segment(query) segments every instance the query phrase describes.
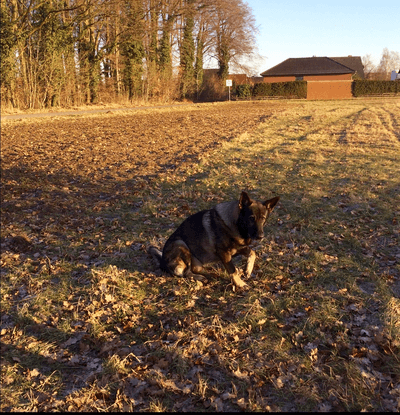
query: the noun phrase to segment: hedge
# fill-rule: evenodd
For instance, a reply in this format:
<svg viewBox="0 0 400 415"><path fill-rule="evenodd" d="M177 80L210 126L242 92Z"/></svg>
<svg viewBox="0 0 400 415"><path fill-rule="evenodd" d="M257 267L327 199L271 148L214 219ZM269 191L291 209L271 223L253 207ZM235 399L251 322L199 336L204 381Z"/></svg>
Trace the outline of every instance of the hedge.
<svg viewBox="0 0 400 415"><path fill-rule="evenodd" d="M400 81L390 81L358 80L354 80L352 86L352 91L354 96L356 97L368 95L382 94L393 93L400 93Z"/></svg>
<svg viewBox="0 0 400 415"><path fill-rule="evenodd" d="M289 82L263 83L259 83L254 85L253 90L253 96L257 97L270 96L294 97L297 98L307 98L307 81L291 81Z"/></svg>
<svg viewBox="0 0 400 415"><path fill-rule="evenodd" d="M247 98L252 96L252 88L250 84L242 84L236 86L236 96L239 98Z"/></svg>
<svg viewBox="0 0 400 415"><path fill-rule="evenodd" d="M249 84L238 85L236 88L236 95L238 98L261 97L284 97L307 98L307 81L290 81L291 82L262 83L258 83L253 86ZM400 93L400 81L383 81L361 80L354 80L352 84L352 92L354 97L383 94L396 94Z"/></svg>

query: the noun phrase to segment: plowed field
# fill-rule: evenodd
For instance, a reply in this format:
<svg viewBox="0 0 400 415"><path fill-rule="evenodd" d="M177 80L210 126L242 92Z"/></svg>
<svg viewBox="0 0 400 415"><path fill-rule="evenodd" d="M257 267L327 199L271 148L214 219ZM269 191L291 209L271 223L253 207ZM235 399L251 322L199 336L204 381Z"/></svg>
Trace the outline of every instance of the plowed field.
<svg viewBox="0 0 400 415"><path fill-rule="evenodd" d="M54 174L64 176L59 183L64 187L65 180L82 178L85 183L90 176L90 187L99 182L104 190L107 185L107 177L112 177L120 180L151 176L163 172L174 169L183 162L197 163L205 152L246 131L250 131L272 114L277 112L282 105L261 103L234 103L230 104L199 105L190 109L155 110L138 111L131 114L117 115L104 115L92 117L73 117L55 118L51 120L10 121L2 130L2 149L5 180L17 180L16 172L38 174L43 181L41 187L48 180L57 185ZM13 192L18 192L18 182L9 188ZM24 174L28 181L30 175Z"/></svg>

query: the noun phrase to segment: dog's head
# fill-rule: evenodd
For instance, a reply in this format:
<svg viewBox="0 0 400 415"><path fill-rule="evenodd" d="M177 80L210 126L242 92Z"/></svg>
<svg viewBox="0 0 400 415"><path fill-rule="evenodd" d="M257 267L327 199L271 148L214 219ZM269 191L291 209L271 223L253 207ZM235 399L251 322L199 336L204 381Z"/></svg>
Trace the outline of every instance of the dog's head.
<svg viewBox="0 0 400 415"><path fill-rule="evenodd" d="M259 202L251 199L247 193L244 190L241 194L239 201L239 207L240 211L239 216L238 225L241 235L246 238L262 240L264 236L264 230L263 228L266 221L280 198L279 196L265 201L266 202Z"/></svg>

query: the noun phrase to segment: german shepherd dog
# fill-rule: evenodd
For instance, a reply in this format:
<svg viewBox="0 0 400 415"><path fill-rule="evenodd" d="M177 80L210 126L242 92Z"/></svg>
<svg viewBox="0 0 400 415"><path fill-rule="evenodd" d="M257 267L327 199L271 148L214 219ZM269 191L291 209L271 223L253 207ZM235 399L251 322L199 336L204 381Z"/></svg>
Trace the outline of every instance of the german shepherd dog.
<svg viewBox="0 0 400 415"><path fill-rule="evenodd" d="M247 259L245 274L246 278L250 276L255 262L256 254L249 246L254 239L261 240L264 235L263 227L270 214L279 200L279 197L275 197L262 203L251 199L247 193L243 191L238 201L226 202L221 203L210 209L201 211L190 216L183 222L169 238L165 244L162 252L154 246L148 247L148 252L159 262L161 270L174 276L185 276L190 270L194 274L199 274L205 277L211 276L203 271L203 265L220 261L230 276L234 285L239 288L243 288L248 285L240 278L240 273L233 264L232 257L239 254L244 255Z"/></svg>

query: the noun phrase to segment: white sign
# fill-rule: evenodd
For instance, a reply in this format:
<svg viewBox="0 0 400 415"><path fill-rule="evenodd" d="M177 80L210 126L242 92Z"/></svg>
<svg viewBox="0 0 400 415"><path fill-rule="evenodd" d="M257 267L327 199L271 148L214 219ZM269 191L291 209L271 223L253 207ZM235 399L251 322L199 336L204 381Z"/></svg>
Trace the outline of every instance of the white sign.
<svg viewBox="0 0 400 415"><path fill-rule="evenodd" d="M226 85L227 87L231 87L232 85L232 80L227 79L226 81Z"/></svg>

